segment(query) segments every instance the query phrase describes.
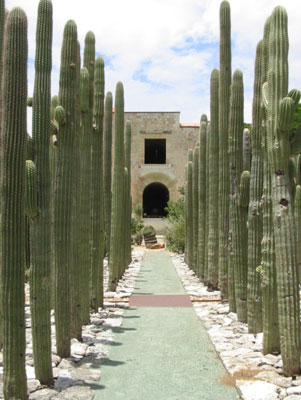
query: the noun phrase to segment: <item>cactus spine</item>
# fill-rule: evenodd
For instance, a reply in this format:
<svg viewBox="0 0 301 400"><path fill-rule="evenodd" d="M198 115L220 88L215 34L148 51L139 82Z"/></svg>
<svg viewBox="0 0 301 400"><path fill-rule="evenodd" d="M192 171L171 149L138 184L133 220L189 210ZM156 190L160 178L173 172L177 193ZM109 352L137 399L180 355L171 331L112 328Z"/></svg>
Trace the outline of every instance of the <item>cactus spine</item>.
<svg viewBox="0 0 301 400"><path fill-rule="evenodd" d="M105 102L104 129L104 210L105 226L106 248L107 253L109 258L110 248L110 241L111 219L111 203L112 193L111 188L112 182L112 105L113 107L112 93L108 92L106 95Z"/></svg>
<svg viewBox="0 0 301 400"><path fill-rule="evenodd" d="M51 258L51 216L50 205L51 187L49 154L50 142L51 118L50 114L51 104L52 34L52 3L48 0L41 0L38 9L38 17L36 33L35 83L33 97L33 130L34 160L36 165L38 186L37 190L39 214L33 221L31 228L31 257L32 265L30 277L30 296L32 323L34 364L36 377L44 384L52 384L51 336L50 305L50 280Z"/></svg>
<svg viewBox="0 0 301 400"><path fill-rule="evenodd" d="M296 245L295 228L290 191L289 170L290 145L289 140L289 131L293 118L292 110L296 107L293 97L286 97L288 92L288 48L287 15L285 9L281 7L275 7L271 19L269 41L269 55L267 81L263 88L264 103L267 109L267 142L268 158L271 169L273 214L277 279L278 311L279 321L280 343L284 375L297 375L300 369L300 332L299 309L299 294L296 259ZM299 102L299 93L297 99Z"/></svg>
<svg viewBox="0 0 301 400"><path fill-rule="evenodd" d="M26 183L25 206L25 215L30 219L34 218L38 213L37 196L37 172L36 167L32 160L26 160Z"/></svg>
<svg viewBox="0 0 301 400"><path fill-rule="evenodd" d="M193 186L193 238L193 267L196 274L198 270L198 216L199 212L198 191L198 183L199 161L199 146L195 146L193 153L193 178L192 182Z"/></svg>
<svg viewBox="0 0 301 400"><path fill-rule="evenodd" d="M199 172L198 176L199 182L199 217L198 224L199 222L198 235L198 254L199 276L202 280L204 278L205 268L205 247L206 225L206 151L207 129L207 116L202 114L200 125L199 142L200 146L199 155Z"/></svg>
<svg viewBox="0 0 301 400"><path fill-rule="evenodd" d="M262 331L262 308L261 281L260 273L255 269L261 264L262 218L261 202L263 187L263 172L262 137L261 93L262 79L262 71L263 43L261 40L257 46L255 66L255 71L252 118L252 158L250 188L250 200L248 216L248 307L248 328L250 333L258 333Z"/></svg>
<svg viewBox="0 0 301 400"><path fill-rule="evenodd" d="M71 255L71 242L70 238L71 218L72 192L72 183L73 153L76 117L76 73L77 51L77 28L75 22L70 20L65 25L61 57L60 83L59 94L59 105L56 109L56 119L59 125L58 138L58 154L56 174L56 189L54 195L54 228L56 293L55 310L56 333L57 351L59 356L66 358L70 356L70 287L69 283Z"/></svg>
<svg viewBox="0 0 301 400"><path fill-rule="evenodd" d="M3 80L3 114L1 158L2 168L1 195L2 217L2 251L1 282L3 322L3 362L4 366L3 377L3 391L5 399L18 399L23 400L27 399L25 363L25 308L24 287L25 263L25 216L24 209L25 187L26 129L27 77L27 19L25 13L19 8L14 8L8 17L4 49Z"/></svg>
<svg viewBox="0 0 301 400"><path fill-rule="evenodd" d="M219 228L219 284L222 298L227 298L228 292L228 279L227 275L228 263L228 242L229 220L229 192L230 188L229 179L228 139L228 124L230 104L231 67L231 33L230 6L228 2L224 0L221 4L220 9L220 74L219 97L219 206L218 210Z"/></svg>
<svg viewBox="0 0 301 400"><path fill-rule="evenodd" d="M116 86L115 101L115 122L114 126L115 130L114 141L114 168L113 175L112 198L111 227L110 253L109 266L109 281L108 285L110 290L115 291L118 281L119 267L122 263L122 258L123 254L121 245L123 238L122 239L123 228L122 224L123 212L124 172L124 91L122 82L118 82Z"/></svg>
<svg viewBox="0 0 301 400"><path fill-rule="evenodd" d="M244 104L243 85L243 78L241 70L236 70L233 75L233 80L231 90L231 99L229 125L229 139L230 181L231 185L230 198L230 210L229 233L231 249L231 260L229 263L229 279L228 288L233 284L233 280L232 276L234 276L234 296L230 299L230 291L228 296L231 301L231 308L235 302L238 320L246 323L247 317L247 234L248 192L249 188L248 185L249 173L245 172L241 180L243 164L243 108Z"/></svg>
<svg viewBox="0 0 301 400"><path fill-rule="evenodd" d="M97 311L103 304L103 268L104 246L104 216L103 177L103 127L104 105L104 62L102 58L98 57L95 64L94 89L94 128L92 136L92 257L91 280L90 284L91 290L91 307Z"/></svg>
<svg viewBox="0 0 301 400"><path fill-rule="evenodd" d="M215 69L211 72L210 91L210 100L211 130L209 138L208 136L209 144L209 161L208 165L209 175L209 186L208 188L209 196L207 208L208 212L208 281L211 287L217 288L218 284L218 184L218 162L219 164L218 155L218 140L219 102L218 98L219 92L219 71Z"/></svg>
<svg viewBox="0 0 301 400"><path fill-rule="evenodd" d="M90 272L90 246L89 242L90 238L90 206L91 174L91 140L92 131L90 123L89 105L90 79L88 70L85 67L81 69L80 76L80 105L81 123L80 142L81 164L80 198L80 204L81 212L80 216L82 241L80 247L80 258L82 267L81 300L82 309L81 314L82 325L89 322L89 294Z"/></svg>

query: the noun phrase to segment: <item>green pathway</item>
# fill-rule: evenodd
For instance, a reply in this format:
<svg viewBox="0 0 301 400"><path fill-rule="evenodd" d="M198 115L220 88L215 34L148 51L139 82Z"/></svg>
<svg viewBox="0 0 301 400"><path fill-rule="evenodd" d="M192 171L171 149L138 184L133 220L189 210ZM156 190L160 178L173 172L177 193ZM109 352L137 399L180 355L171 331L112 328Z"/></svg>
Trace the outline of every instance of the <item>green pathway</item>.
<svg viewBox="0 0 301 400"><path fill-rule="evenodd" d="M116 344L110 348L109 357L101 367L100 389L96 392L95 400L215 400L229 400L240 399L235 388L223 385L219 382L226 372L214 349L205 330L197 317L193 308L165 307L132 307L125 311L122 327L118 328L113 328ZM146 252L142 266L136 284L135 295L185 294L184 290L168 254L163 251L158 252Z"/></svg>

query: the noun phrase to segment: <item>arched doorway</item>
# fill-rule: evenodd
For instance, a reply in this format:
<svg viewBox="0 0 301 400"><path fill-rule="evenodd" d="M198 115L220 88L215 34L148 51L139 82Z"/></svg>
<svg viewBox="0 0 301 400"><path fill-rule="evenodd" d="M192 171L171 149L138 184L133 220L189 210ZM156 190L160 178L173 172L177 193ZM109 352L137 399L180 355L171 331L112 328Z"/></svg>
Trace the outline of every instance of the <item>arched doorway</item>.
<svg viewBox="0 0 301 400"><path fill-rule="evenodd" d="M167 203L169 200L169 192L165 185L156 182L150 184L146 186L143 192L143 215L146 217L163 217L167 215L167 213L164 208L167 207Z"/></svg>

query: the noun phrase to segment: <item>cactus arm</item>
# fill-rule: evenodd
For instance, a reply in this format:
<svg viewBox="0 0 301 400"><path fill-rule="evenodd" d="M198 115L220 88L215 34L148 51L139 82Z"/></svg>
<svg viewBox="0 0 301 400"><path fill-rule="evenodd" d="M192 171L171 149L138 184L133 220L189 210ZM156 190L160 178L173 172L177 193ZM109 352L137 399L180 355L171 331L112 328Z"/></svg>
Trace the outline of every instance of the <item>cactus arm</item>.
<svg viewBox="0 0 301 400"><path fill-rule="evenodd" d="M25 215L29 218L31 219L37 216L38 212L37 193L37 173L35 164L30 160L26 160L26 184L25 207Z"/></svg>

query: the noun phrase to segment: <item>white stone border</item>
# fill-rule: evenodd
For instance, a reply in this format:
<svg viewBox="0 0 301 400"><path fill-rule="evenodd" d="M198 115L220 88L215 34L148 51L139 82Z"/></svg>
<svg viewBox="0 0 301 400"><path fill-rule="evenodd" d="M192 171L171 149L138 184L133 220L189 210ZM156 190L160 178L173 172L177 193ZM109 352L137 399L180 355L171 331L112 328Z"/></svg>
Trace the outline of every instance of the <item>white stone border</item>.
<svg viewBox="0 0 301 400"><path fill-rule="evenodd" d="M83 343L73 338L71 342L71 358L67 359L61 359L56 353L54 317L54 312L51 313L52 331L52 360L53 372L55 380L53 389L42 387L39 381L35 378L33 358L30 309L28 300L25 306L26 324L26 368L29 400L48 400L52 399L61 400L92 400L95 394L93 388L96 389L102 383L99 383L101 372L101 360L108 357L110 346L114 341L114 336L112 328L121 326L124 309L129 307L128 299L134 290L135 285L140 269L144 251L132 251L132 261L119 283L116 292L105 292L104 298L110 298L114 297L117 301L112 302L104 301L104 309L99 309L98 313L91 313L91 324L84 326L82 331ZM2 388L3 376L3 357L0 351L0 399L3 399L3 392ZM104 260L104 287L107 288L108 276L108 265L107 260ZM29 285L26 284L25 292L28 299L29 297Z"/></svg>
<svg viewBox="0 0 301 400"><path fill-rule="evenodd" d="M271 354L264 356L262 353L262 345L263 333L256 335L248 334L247 324L242 323L237 321L237 316L233 313L229 313L229 305L225 303L209 302L194 302L193 305L196 313L203 322L211 340L227 370L233 379L230 378L229 384L236 385L240 392L244 400L274 400L278 399L293 400L301 399L301 377L299 376L295 380L283 376L281 355L276 356ZM209 297L219 295L219 291L213 292L209 292L204 285L188 267L182 254L175 254L171 253L172 260L179 277L188 295Z"/></svg>

